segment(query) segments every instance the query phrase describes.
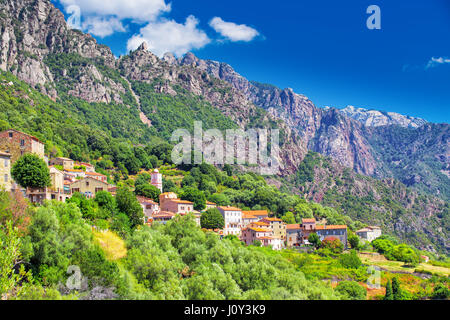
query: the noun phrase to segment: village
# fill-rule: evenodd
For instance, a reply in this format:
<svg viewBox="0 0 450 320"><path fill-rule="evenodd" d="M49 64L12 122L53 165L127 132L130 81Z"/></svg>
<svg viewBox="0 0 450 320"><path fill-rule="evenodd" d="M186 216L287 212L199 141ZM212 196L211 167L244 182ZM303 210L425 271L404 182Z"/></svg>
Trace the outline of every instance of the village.
<svg viewBox="0 0 450 320"><path fill-rule="evenodd" d="M45 154L44 145L38 138L16 130L10 129L0 133L0 175L3 179L1 183L5 191L13 192L19 189L31 203L41 204L46 200L55 200L64 202L76 193L80 193L89 198L93 198L99 191L109 191L114 197L117 190L116 186L109 183L106 176L96 172L95 167L88 163L75 161L69 158L57 157L49 159ZM210 201L206 201L206 207L202 212L194 210L194 202L179 199L175 192L163 192L162 174L155 168L151 174L151 185L155 186L161 192L158 203L151 199L139 196L137 198L144 212L144 224L160 223L164 224L178 215L194 214L197 225L201 227L200 218L203 213L212 208L217 208L224 219L224 229L211 230L223 237L231 235L237 237L247 245L257 244L277 250L288 247L305 248L311 247L308 239L311 234L315 232L321 241L331 241L338 240L347 249L347 225L329 225L322 221L317 221L313 218L305 218L298 224L287 224L277 217L271 216L267 210L260 210L246 211L236 207L228 206L219 206ZM11 167L25 153L32 153L38 155L48 165L51 179L51 187L41 188L30 188L24 189L14 182L11 176ZM376 226L370 226L355 232L361 239L369 242L381 236L381 228Z"/></svg>

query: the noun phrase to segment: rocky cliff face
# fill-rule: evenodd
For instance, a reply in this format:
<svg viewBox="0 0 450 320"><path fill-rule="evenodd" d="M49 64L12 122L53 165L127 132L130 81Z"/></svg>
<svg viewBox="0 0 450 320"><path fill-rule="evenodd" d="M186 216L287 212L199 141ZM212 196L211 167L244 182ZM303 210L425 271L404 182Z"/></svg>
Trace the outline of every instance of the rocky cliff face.
<svg viewBox="0 0 450 320"><path fill-rule="evenodd" d="M417 128L427 123L425 120L418 118L407 116L392 112L384 112L376 110L370 110L363 108L357 108L353 106L348 106L345 108L340 110L341 113L347 116L359 121L365 125L365 126L374 127L393 125L399 126L407 128Z"/></svg>
<svg viewBox="0 0 450 320"><path fill-rule="evenodd" d="M450 151L450 126L446 124L426 126L427 121L394 113L351 108L340 110L333 108L317 108L310 99L303 95L295 93L291 88L280 89L272 85L250 82L236 72L228 64L207 60L200 60L191 53L182 58L170 60L172 64L187 65L193 66L229 83L256 105L266 110L276 118L281 119L301 137L299 143L306 149L330 156L344 166L352 168L355 172L380 178L395 178L420 190L438 194L445 199L450 199L449 183L450 182L448 170L450 163L447 156Z"/></svg>
<svg viewBox="0 0 450 320"><path fill-rule="evenodd" d="M45 57L52 53L74 53L86 58L101 58L105 64L111 67L115 67L115 59L111 51L108 47L97 44L96 40L89 35L70 29L65 22L63 14L47 0L16 0L12 1L1 1L0 10L3 14L0 17L1 36L0 41L0 69L4 71L10 71L19 78L35 86L39 85L41 91L53 97L57 97L57 91L54 84L54 77L44 62ZM112 100L107 98L114 90L109 90L104 86L97 85L93 94L92 84L98 82L96 71L89 67L85 71L79 87L73 89L73 93L90 101L98 100L103 101Z"/></svg>
<svg viewBox="0 0 450 320"><path fill-rule="evenodd" d="M362 133L360 124L352 119L343 116L332 110L326 110L318 108L305 96L296 93L290 88L282 90L274 86L251 82L234 71L232 67L227 64L208 60L200 60L190 52L185 56L177 60L170 60L174 63L193 66L229 83L256 105L266 110L275 117L281 119L300 136L300 142L304 147L333 157L343 165L350 167L363 174L372 175L376 173L377 164L370 152L370 147Z"/></svg>

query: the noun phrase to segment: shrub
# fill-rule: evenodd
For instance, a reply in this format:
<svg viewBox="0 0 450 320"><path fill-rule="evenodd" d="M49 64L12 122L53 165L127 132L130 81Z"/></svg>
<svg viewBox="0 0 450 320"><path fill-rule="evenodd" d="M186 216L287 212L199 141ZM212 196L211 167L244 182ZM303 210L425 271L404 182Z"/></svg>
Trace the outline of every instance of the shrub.
<svg viewBox="0 0 450 320"><path fill-rule="evenodd" d="M367 296L367 292L365 288L356 282L352 281L343 281L338 284L338 285L335 290L341 294L344 299L355 300L366 300Z"/></svg>

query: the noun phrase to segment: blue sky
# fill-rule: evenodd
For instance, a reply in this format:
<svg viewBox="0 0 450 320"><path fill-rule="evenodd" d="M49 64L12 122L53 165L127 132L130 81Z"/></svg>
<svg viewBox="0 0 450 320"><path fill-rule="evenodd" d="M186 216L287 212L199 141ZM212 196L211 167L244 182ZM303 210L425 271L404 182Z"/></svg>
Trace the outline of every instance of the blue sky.
<svg viewBox="0 0 450 320"><path fill-rule="evenodd" d="M168 50L180 55L190 50L203 59L210 59L228 63L238 72L250 80L273 84L281 88L290 87L296 92L306 95L319 107L330 106L341 108L349 105L395 112L423 118L429 121L450 123L450 0L409 1L397 0L353 0L339 1L329 0L301 1L231 0L223 1L197 0L193 1L179 0L166 1L162 0L52 0L63 11L72 24L94 35L98 41L111 47L115 55L125 54L145 39L150 42L151 50L160 55ZM367 7L374 4L381 8L381 30L370 30L366 27ZM76 20L77 7L80 11L80 21Z"/></svg>

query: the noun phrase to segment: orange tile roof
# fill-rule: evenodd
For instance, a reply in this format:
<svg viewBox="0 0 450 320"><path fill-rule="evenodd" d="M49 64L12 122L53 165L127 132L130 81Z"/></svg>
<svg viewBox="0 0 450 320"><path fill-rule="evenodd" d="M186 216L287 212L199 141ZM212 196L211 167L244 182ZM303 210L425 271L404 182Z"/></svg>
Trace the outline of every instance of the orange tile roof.
<svg viewBox="0 0 450 320"><path fill-rule="evenodd" d="M316 222L315 218L303 218L302 221L302 223L314 223Z"/></svg>
<svg viewBox="0 0 450 320"><path fill-rule="evenodd" d="M257 237L257 239L266 240L272 240L275 238L268 236L263 236L261 237Z"/></svg>
<svg viewBox="0 0 450 320"><path fill-rule="evenodd" d="M270 232L271 230L265 228L251 227L246 228L254 231L257 232Z"/></svg>
<svg viewBox="0 0 450 320"><path fill-rule="evenodd" d="M278 218L272 217L270 218L265 218L261 220L263 220L277 222L282 222L282 220Z"/></svg>
<svg viewBox="0 0 450 320"><path fill-rule="evenodd" d="M86 172L86 175L95 176L100 176L107 177L104 175L99 173L93 172Z"/></svg>
<svg viewBox="0 0 450 320"><path fill-rule="evenodd" d="M345 225L317 225L316 228L316 230L324 230L347 229L347 226Z"/></svg>
<svg viewBox="0 0 450 320"><path fill-rule="evenodd" d="M256 216L260 216L264 215L268 216L268 211L266 210L252 210L248 211L243 211L243 213L250 215Z"/></svg>
<svg viewBox="0 0 450 320"><path fill-rule="evenodd" d="M170 199L173 201L180 204L193 204L195 203L186 200L176 199Z"/></svg>
<svg viewBox="0 0 450 320"><path fill-rule="evenodd" d="M206 204L211 205L215 205L217 204L209 201L206 201Z"/></svg>
<svg viewBox="0 0 450 320"><path fill-rule="evenodd" d="M270 226L270 224L266 222L259 221L257 221L255 222L250 223L250 225L265 226L266 227Z"/></svg>
<svg viewBox="0 0 450 320"><path fill-rule="evenodd" d="M223 210L224 211L243 211L240 208L228 206L219 206L218 208Z"/></svg>
<svg viewBox="0 0 450 320"><path fill-rule="evenodd" d="M161 211L157 213L154 213L153 216L154 220L156 218L171 218L175 216L177 214L175 214L171 212L165 211Z"/></svg>
<svg viewBox="0 0 450 320"><path fill-rule="evenodd" d="M287 224L286 227L287 230L290 230L301 229L300 224Z"/></svg>
<svg viewBox="0 0 450 320"><path fill-rule="evenodd" d="M63 171L70 172L85 172L83 170L71 169L66 169Z"/></svg>
<svg viewBox="0 0 450 320"><path fill-rule="evenodd" d="M253 215L246 213L248 212L243 211L242 214L242 218L245 219L257 219L257 217Z"/></svg>
<svg viewBox="0 0 450 320"><path fill-rule="evenodd" d="M135 197L139 200L138 201L143 203L158 204L152 200L152 199L140 196Z"/></svg>

